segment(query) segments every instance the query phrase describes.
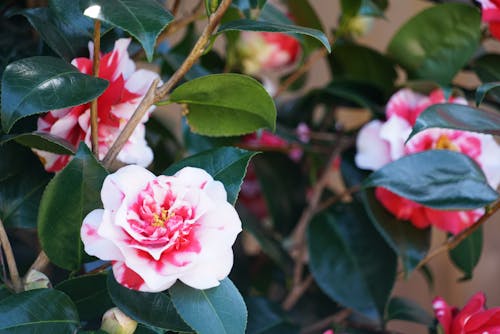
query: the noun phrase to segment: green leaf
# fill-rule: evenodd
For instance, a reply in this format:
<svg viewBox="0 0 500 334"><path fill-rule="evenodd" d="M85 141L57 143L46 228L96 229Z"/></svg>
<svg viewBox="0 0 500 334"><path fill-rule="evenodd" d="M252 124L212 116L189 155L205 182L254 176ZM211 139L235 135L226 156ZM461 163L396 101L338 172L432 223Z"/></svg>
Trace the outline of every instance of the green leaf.
<svg viewBox="0 0 500 334"><path fill-rule="evenodd" d="M500 81L500 54L486 54L474 60L472 64L472 68L476 73L483 83L486 83L494 81Z"/></svg>
<svg viewBox="0 0 500 334"><path fill-rule="evenodd" d="M50 179L50 175L45 172L40 162L32 151L13 142L0 145L0 218L6 228L35 228L40 200L44 189Z"/></svg>
<svg viewBox="0 0 500 334"><path fill-rule="evenodd" d="M80 324L77 312L73 304L68 296L61 292L53 289L38 289L20 293L4 299L0 300L0 334L9 334L40 333L62 334L75 333Z"/></svg>
<svg viewBox="0 0 500 334"><path fill-rule="evenodd" d="M255 31L278 32L292 35L296 34L309 36L314 38L321 42L330 53L331 49L328 39L324 33L315 29L291 25L268 22L249 20L251 19L243 19L231 21L220 26L217 33L219 34L228 31Z"/></svg>
<svg viewBox="0 0 500 334"><path fill-rule="evenodd" d="M359 11L360 7L361 9L362 0L341 0L341 5L342 15L352 17L357 15Z"/></svg>
<svg viewBox="0 0 500 334"><path fill-rule="evenodd" d="M95 275L91 275L81 276L64 281L55 286L56 289L65 293L69 296L75 305L82 320L90 320L101 319L103 314L109 309L113 307L113 304L108 294L107 285L106 283L107 279L107 274L97 274Z"/></svg>
<svg viewBox="0 0 500 334"><path fill-rule="evenodd" d="M3 129L7 134L14 124L22 118L55 109L65 108L82 104L94 99L104 92L108 85L108 81L83 74L75 67L57 58L43 56L27 58L12 63L6 68L2 78L1 107L1 116Z"/></svg>
<svg viewBox="0 0 500 334"><path fill-rule="evenodd" d="M75 0L48 0L48 8L44 7L34 8L25 10L19 13L26 17L30 23L37 31L48 46L61 57L68 61L80 56L88 50L88 42L93 39L93 29L94 25L92 20L82 14L78 5L75 5ZM101 34L105 33L106 28L101 28Z"/></svg>
<svg viewBox="0 0 500 334"><path fill-rule="evenodd" d="M62 138L54 136L48 133L40 132L30 132L32 133L15 134L0 136L0 144L14 140L19 143L25 146L32 148L39 149L45 151L52 152L58 154L72 155L76 152L76 148L70 143Z"/></svg>
<svg viewBox="0 0 500 334"><path fill-rule="evenodd" d="M0 287L0 300L1 300L10 296L14 294L13 293L9 288L7 288L5 284L1 284Z"/></svg>
<svg viewBox="0 0 500 334"><path fill-rule="evenodd" d="M394 253L374 229L360 205L354 204L338 206L335 213L325 213L315 217L309 226L307 232L307 237L310 259L309 265L311 272L320 288L332 299L347 307L351 308L374 320L381 320L396 277L397 259Z"/></svg>
<svg viewBox="0 0 500 334"><path fill-rule="evenodd" d="M418 117L408 140L418 133L426 129L433 128L445 128L484 133L500 136L500 114L496 112L487 111L463 105L453 104L436 104L429 107Z"/></svg>
<svg viewBox="0 0 500 334"><path fill-rule="evenodd" d="M498 199L498 193L489 186L481 169L472 159L463 154L447 150L429 150L422 152L405 156L384 166L370 175L364 182L364 187L383 187L401 196L429 207L437 209L473 209L485 206Z"/></svg>
<svg viewBox="0 0 500 334"><path fill-rule="evenodd" d="M245 299L246 304L248 308L248 327L246 333L251 334L297 334L299 333L299 329L288 322L283 311L279 307L279 306L264 298L260 297L250 297Z"/></svg>
<svg viewBox="0 0 500 334"><path fill-rule="evenodd" d="M175 309L170 297L165 293L148 293L129 289L121 285L115 280L114 276L110 274L107 281L110 297L117 307L133 319L141 323L167 330L178 332L192 332L192 330L180 317Z"/></svg>
<svg viewBox="0 0 500 334"><path fill-rule="evenodd" d="M386 209L383 206L376 198L372 189L367 189L360 194L367 213L376 228L389 245L396 253L401 258L405 274L408 276L426 255L430 247L431 239L431 232L430 228L424 229L418 229L410 221L403 221L399 220Z"/></svg>
<svg viewBox="0 0 500 334"><path fill-rule="evenodd" d="M433 80L441 84L449 84L458 71L466 64L476 51L479 45L481 32L480 26L481 22L480 12L472 6L458 3L447 3L430 7L415 16L404 24L392 39L387 50L407 71L411 79L419 78ZM442 36L446 36L445 42Z"/></svg>
<svg viewBox="0 0 500 334"><path fill-rule="evenodd" d="M193 132L210 136L233 136L253 132L260 128L266 127L274 131L276 120L276 108L272 99L259 82L248 76L237 74L216 74L198 78L185 83L175 89L170 96L170 101L188 105L187 119Z"/></svg>
<svg viewBox="0 0 500 334"><path fill-rule="evenodd" d="M186 166L202 168L215 179L223 183L227 193L228 202L234 205L238 196L243 179L246 173L247 167L250 160L257 153L236 148L230 147L223 147L203 152L202 152L179 161L172 165L162 173L165 175L172 175Z"/></svg>
<svg viewBox="0 0 500 334"><path fill-rule="evenodd" d="M387 308L386 315L386 321L395 320L401 320L413 322L421 324L430 327L434 327L434 318L425 311L422 307L411 300L405 298L399 297L393 297L390 301Z"/></svg>
<svg viewBox="0 0 500 334"><path fill-rule="evenodd" d="M302 26L318 30L319 31L324 31L321 21L314 9L311 5L308 0L285 0L288 10L289 10L294 22L299 25Z"/></svg>
<svg viewBox="0 0 500 334"><path fill-rule="evenodd" d="M349 43L343 44L336 43L335 48L335 53L330 55L329 60L333 76L335 80L341 79L370 84L378 88L388 96L394 91L394 83L397 78L397 74L395 68L395 64L391 60L375 50L364 46Z"/></svg>
<svg viewBox="0 0 500 334"><path fill-rule="evenodd" d="M473 271L480 259L481 254L483 245L483 230L480 226L480 228L471 234L456 247L449 252L449 255L454 265L464 273L464 277L460 279L462 281L472 279Z"/></svg>
<svg viewBox="0 0 500 334"><path fill-rule="evenodd" d="M482 85L476 89L476 105L479 106L485 97L491 90L495 90L495 88L496 88L500 87L500 82L496 81L498 82L492 82ZM499 94L500 90L496 89L496 94Z"/></svg>
<svg viewBox="0 0 500 334"><path fill-rule="evenodd" d="M218 287L205 290L200 290L192 288L179 282L173 285L169 290L174 305L181 317L199 334L210 334L214 333L227 334L244 334L247 321L247 310L244 302L238 290L228 278L224 278Z"/></svg>
<svg viewBox="0 0 500 334"><path fill-rule="evenodd" d="M61 267L68 270L76 270L80 268L82 257L82 243L80 239L80 231L83 220L88 213L94 209L102 207L100 196L101 186L108 172L96 160L86 145L81 143L77 153L67 166L54 177L47 186L41 200L38 218L38 233L42 247L52 262Z"/></svg>
<svg viewBox="0 0 500 334"><path fill-rule="evenodd" d="M80 7L85 10L84 14L93 18L96 18L126 31L136 38L144 48L148 61L152 61L156 39L162 31L173 19L173 15L169 12L155 0L143 0L139 1L133 0L80 0ZM99 6L101 9L95 12L86 9L92 6Z"/></svg>
<svg viewBox="0 0 500 334"><path fill-rule="evenodd" d="M318 94L320 99L326 102L331 101L339 102L339 100L344 103L347 101L359 106L369 109L376 113L379 108L378 103L383 94L379 89L371 84L345 80L336 80L331 82L325 87L319 90L311 92L314 94Z"/></svg>

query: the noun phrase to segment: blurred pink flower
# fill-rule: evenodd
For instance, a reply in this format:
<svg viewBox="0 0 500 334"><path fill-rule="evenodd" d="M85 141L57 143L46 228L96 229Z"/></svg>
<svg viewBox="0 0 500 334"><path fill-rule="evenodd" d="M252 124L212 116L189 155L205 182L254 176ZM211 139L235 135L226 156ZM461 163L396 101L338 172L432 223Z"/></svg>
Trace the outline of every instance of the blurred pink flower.
<svg viewBox="0 0 500 334"><path fill-rule="evenodd" d="M221 182L215 180L202 169L189 167L184 168L172 176L156 176L144 168L130 164L105 178L101 193L104 209L93 210L85 217L81 230L81 237L87 253L104 260L113 262L113 272L117 281L128 288L142 291L157 292L167 289L178 280L194 288L205 289L218 286L220 281L228 275L233 265L232 245L241 229L241 222L233 206L227 202L226 192Z"/></svg>
<svg viewBox="0 0 500 334"><path fill-rule="evenodd" d="M491 186L496 189L500 181L500 148L492 136L470 132L446 129L430 129L423 131L415 136L405 145L407 139L417 118L428 106L438 103L447 103L467 104L462 97L451 97L447 102L441 90L435 90L429 96L421 95L406 88L396 93L389 101L386 108L387 122L376 120L370 122L361 129L357 139L357 153L355 159L357 166L364 169L375 170L406 155L432 149L447 149L463 153L476 161L482 168ZM385 189L377 188L375 194L384 207L399 219L411 221L417 228L424 228L433 225L443 230L456 234L474 223L483 213L482 209L467 211L445 211L429 208L396 195Z"/></svg>
<svg viewBox="0 0 500 334"><path fill-rule="evenodd" d="M109 81L109 85L105 92L98 98L99 144L99 158L103 158L123 128L142 99L153 80L159 77L152 71L141 69L137 71L133 62L126 51L131 39L120 39L115 42L113 51L102 56L100 63L99 77ZM38 131L47 133L65 139L76 147L82 140L90 147L90 102L82 105L51 111L38 119ZM152 107L129 139L118 156L118 160L128 164L149 165L153 159L153 152L148 146L145 139L145 124L154 108ZM35 150L44 165L46 170L50 172L56 172L64 168L71 158L70 156ZM81 72L91 75L92 71L92 59L86 58L76 58L72 62Z"/></svg>
<svg viewBox="0 0 500 334"><path fill-rule="evenodd" d="M444 334L496 334L500 333L500 307L496 307L491 309L485 309L485 297L482 292L478 292L472 297L464 307L460 310L455 307L450 307L443 298L439 297L435 298L433 302L433 306L436 317L444 330Z"/></svg>
<svg viewBox="0 0 500 334"><path fill-rule="evenodd" d="M481 4L482 10L482 18L483 22L487 23L489 27L491 33L496 39L500 40L500 0L476 0Z"/></svg>
<svg viewBox="0 0 500 334"><path fill-rule="evenodd" d="M322 333L325 334L334 334L334 331L332 329L328 329L330 330L326 330L325 332Z"/></svg>

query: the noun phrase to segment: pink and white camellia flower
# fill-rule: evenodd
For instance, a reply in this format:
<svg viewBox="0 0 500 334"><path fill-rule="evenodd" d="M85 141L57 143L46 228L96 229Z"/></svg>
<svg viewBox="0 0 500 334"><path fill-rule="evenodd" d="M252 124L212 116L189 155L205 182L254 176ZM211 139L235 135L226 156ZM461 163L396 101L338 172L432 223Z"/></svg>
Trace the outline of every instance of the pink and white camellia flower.
<svg viewBox="0 0 500 334"><path fill-rule="evenodd" d="M436 317L443 329L445 334L500 334L500 307L485 309L485 297L482 292L478 292L472 297L464 307L460 310L455 307L450 307L443 298L439 297L435 298L433 302L433 306Z"/></svg>
<svg viewBox="0 0 500 334"><path fill-rule="evenodd" d="M131 39L120 39L115 42L113 51L102 56L100 63L99 77L105 79L109 82L109 86L98 99L98 113L99 159L103 158L133 113L147 91L152 82L159 76L155 73L144 69L136 70L135 64L130 58L127 52L127 48L130 43ZM82 140L90 147L90 102L82 105L51 111L38 119L38 131L47 133L65 139L76 147ZM153 153L145 139L145 124L154 108L152 107L135 130L117 157L123 163L145 166L149 165L153 159ZM68 155L62 155L38 150L34 150L40 158L46 170L50 172L56 172L64 168L72 157ZM90 58L76 58L71 63L85 74L92 75L92 54ZM93 50L92 44L88 49Z"/></svg>
<svg viewBox="0 0 500 334"><path fill-rule="evenodd" d="M378 120L371 121L362 128L357 139L357 153L355 160L357 166L363 169L376 170L393 161L397 160L403 156L431 149L447 149L463 153L477 162L485 174L490 185L496 189L500 182L500 147L490 135L447 129L428 129L417 134L405 145L406 140L411 132L417 118L428 106L438 103L447 103L467 104L466 100L460 97L451 97L447 102L441 90L435 90L428 96L422 95L407 89L402 89L390 98L386 108L387 121L383 122ZM484 213L482 209L462 211L450 211L438 210L421 205L393 193L386 189L378 187L375 191L375 195L385 208L399 219L411 221L417 228L425 228L432 225L456 235L475 222Z"/></svg>
<svg viewBox="0 0 500 334"><path fill-rule="evenodd" d="M264 32L242 31L240 37L237 47L243 67L243 71L247 74L252 75L256 75L265 72L271 72L282 71L294 66L299 58L301 51L300 43L296 38L282 33Z"/></svg>
<svg viewBox="0 0 500 334"><path fill-rule="evenodd" d="M81 237L87 253L106 261L113 261L113 274L119 283L131 289L150 292L158 292L169 288L178 280L196 289L206 289L217 286L229 273L233 264L233 253L231 248L241 228L241 222L233 206L227 202L226 192L222 183L213 179L208 173L199 168L185 167L172 176L156 176L141 166L129 165L106 177L102 187L101 196L104 208L92 211L85 217L81 230Z"/></svg>
<svg viewBox="0 0 500 334"><path fill-rule="evenodd" d="M482 10L482 20L488 24L490 32L496 39L500 40L500 0L476 0L481 4Z"/></svg>

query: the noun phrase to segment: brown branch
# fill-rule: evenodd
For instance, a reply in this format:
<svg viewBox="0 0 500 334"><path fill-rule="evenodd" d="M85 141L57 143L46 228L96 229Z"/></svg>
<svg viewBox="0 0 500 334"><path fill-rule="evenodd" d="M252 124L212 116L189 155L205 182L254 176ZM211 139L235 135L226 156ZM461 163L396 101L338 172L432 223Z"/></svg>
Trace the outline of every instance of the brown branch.
<svg viewBox="0 0 500 334"><path fill-rule="evenodd" d="M304 328L300 333L303 334L317 333L328 328L333 324L338 324L344 322L353 312L349 309L343 309L338 312L325 318L324 318L313 324Z"/></svg>
<svg viewBox="0 0 500 334"><path fill-rule="evenodd" d="M319 212L324 210L341 200L346 196L351 195L354 193L358 192L361 188L361 186L360 185L356 185L340 193L325 200L318 204L316 212Z"/></svg>
<svg viewBox="0 0 500 334"><path fill-rule="evenodd" d="M34 270L45 273L46 270L48 265L50 264L50 261L45 252L42 250L39 254L38 256L33 263L28 271L29 272L32 270Z"/></svg>
<svg viewBox="0 0 500 334"><path fill-rule="evenodd" d="M0 219L0 245L3 249L6 259L9 271L10 277L13 287L16 292L21 292L23 289L22 281L19 275L15 259L12 248L2 221Z"/></svg>
<svg viewBox="0 0 500 334"><path fill-rule="evenodd" d="M99 160L99 151L98 124L98 98L91 101L90 115L91 123L91 143L92 151L95 157ZM94 44L93 53L93 76L97 78L99 76L100 54L100 34L101 24L100 20L96 19L94 21L94 31L93 40Z"/></svg>
<svg viewBox="0 0 500 334"><path fill-rule="evenodd" d="M104 270L105 270L111 266L112 266L112 264L111 262L107 262L92 270L85 274L96 274L102 272Z"/></svg>
<svg viewBox="0 0 500 334"><path fill-rule="evenodd" d="M155 80L130 119L104 158L103 163L106 168L110 167L125 144L149 108L155 103L163 99L184 76L195 63L203 54L207 45L209 44L212 34L218 25L224 14L231 4L231 0L223 0L217 10L209 16L209 21L195 45L183 63L171 77L168 81L161 86L157 88L158 80Z"/></svg>
<svg viewBox="0 0 500 334"><path fill-rule="evenodd" d="M460 244L460 243L477 230L493 216L496 212L500 210L500 201L498 201L492 205L478 221L460 233L447 239L443 244L429 253L425 258L421 260L415 268L415 270L422 268L424 266L437 256L445 252L452 250ZM404 277L404 272L400 272L398 276L400 279Z"/></svg>
<svg viewBox="0 0 500 334"><path fill-rule="evenodd" d="M282 306L284 310L290 310L297 302L307 290L311 285L314 281L314 279L312 275L308 275L308 277L303 281L297 284L291 291L287 296L285 300L283 301Z"/></svg>
<svg viewBox="0 0 500 334"><path fill-rule="evenodd" d="M171 12L173 16L177 15L178 10L180 5L180 1L179 0L175 0L173 3L172 7Z"/></svg>

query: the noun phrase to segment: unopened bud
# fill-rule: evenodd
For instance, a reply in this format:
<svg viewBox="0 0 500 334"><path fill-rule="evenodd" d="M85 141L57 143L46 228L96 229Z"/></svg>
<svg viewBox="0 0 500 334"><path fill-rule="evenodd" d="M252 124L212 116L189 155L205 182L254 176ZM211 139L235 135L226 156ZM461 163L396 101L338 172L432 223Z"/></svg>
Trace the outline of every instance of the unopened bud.
<svg viewBox="0 0 500 334"><path fill-rule="evenodd" d="M47 276L41 272L40 272L36 270L30 270L26 276L24 280L24 289L25 291L44 288L49 288L51 287L51 283Z"/></svg>
<svg viewBox="0 0 500 334"><path fill-rule="evenodd" d="M133 334L137 327L137 322L126 315L119 309L115 307L107 311L103 316L102 324L101 325L101 329L109 334Z"/></svg>

